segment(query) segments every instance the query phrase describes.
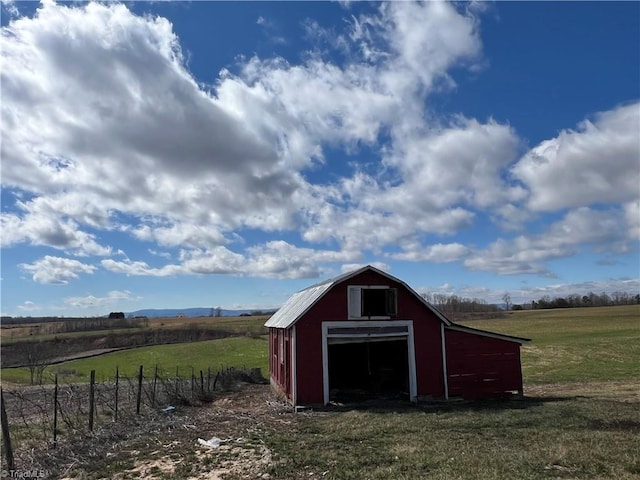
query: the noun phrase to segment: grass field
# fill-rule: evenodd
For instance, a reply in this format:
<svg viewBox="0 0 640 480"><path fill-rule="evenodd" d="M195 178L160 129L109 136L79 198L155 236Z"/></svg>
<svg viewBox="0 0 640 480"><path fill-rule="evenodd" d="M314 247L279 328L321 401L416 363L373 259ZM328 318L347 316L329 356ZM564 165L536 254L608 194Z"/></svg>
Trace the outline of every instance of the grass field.
<svg viewBox="0 0 640 480"><path fill-rule="evenodd" d="M267 350L267 342L265 337L254 337L242 336L210 341L136 348L50 366L45 371L44 378L50 382L54 373L58 372L60 382L88 382L91 370L96 370L96 380L101 381L114 377L116 366L122 376L135 376L141 364L146 372L153 372L156 365L168 374L175 375L177 366L184 376L190 375L192 367L196 372L202 369L206 371L209 366L212 371L222 368L233 367L261 368L264 375L268 375ZM21 383L29 383L29 370L25 368L2 368L2 380L6 382Z"/></svg>
<svg viewBox="0 0 640 480"><path fill-rule="evenodd" d="M627 306L546 310L511 312L506 318L462 322L470 326L533 339L522 348L522 362L525 387L537 384L606 381L621 381L640 377L640 305ZM95 368L98 379L112 377L117 366L126 373L136 372L139 364L150 370L157 364L166 369L175 371L176 366L183 369L234 366L261 367L266 376L268 369L267 356L268 342L247 337L240 337L211 341L137 348L86 359L72 361L49 367L47 373L59 372L63 381L87 381L90 371ZM247 317L233 318L209 318L207 325L239 332L258 332L265 318ZM203 319L150 319L150 328L169 328L191 324L202 324ZM28 369L2 369L2 380L22 383L30 381Z"/></svg>
<svg viewBox="0 0 640 480"><path fill-rule="evenodd" d="M181 317L153 318L147 319L147 327L124 328L98 331L94 330L72 332L44 333L38 333L48 328L59 329L62 322L41 323L21 325L3 325L1 329L3 344L44 341L55 339L74 338L93 335L97 333L110 334L125 334L133 332L156 330L160 329L165 330L176 329L194 326L203 329L217 329L241 333L264 333L264 324L269 317L265 316L249 316L245 317Z"/></svg>
<svg viewBox="0 0 640 480"><path fill-rule="evenodd" d="M560 479L640 479L640 306L512 312L502 319L463 322L471 326L533 339L521 349L526 397L512 400L415 405L401 404L327 410L298 414L270 411L268 386L256 386L260 393L238 395L199 409L185 410L186 420L175 423L199 425L197 429L175 428L152 434L132 435L130 442L105 445L114 457L124 459L120 471L114 462L81 461L75 464L82 472L78 478L140 478L140 471L121 472L137 465L164 465L145 478L262 478L266 472L272 480L311 479L430 479L537 480ZM74 373L76 380L86 380L90 369L97 369L99 379L111 376L117 364L123 372L134 373L141 363L149 372L157 363L169 371L179 364L187 376L192 366L197 369L220 366L259 366L267 373L267 344L264 339L248 336L194 343L145 347L49 367ZM196 439L206 434L226 438L249 438L254 447L200 451ZM228 473L228 462L235 462L239 473ZM240 473L253 462L258 462L247 475ZM3 370L3 381L16 372ZM269 455L260 457L265 448Z"/></svg>
<svg viewBox="0 0 640 480"><path fill-rule="evenodd" d="M640 377L640 305L628 306L541 310L513 312L503 319L463 322L469 326L491 330L502 333L531 338L532 342L522 347L522 362L525 387L533 384L567 382L621 381Z"/></svg>
<svg viewBox="0 0 640 480"><path fill-rule="evenodd" d="M276 462L270 473L276 478L376 479L551 479L636 479L640 477L640 415L637 402L566 397L508 402L491 402L472 405L450 405L429 409L403 407L372 410L358 410L305 417L299 421L299 431L269 436L266 443L275 454Z"/></svg>
<svg viewBox="0 0 640 480"><path fill-rule="evenodd" d="M273 478L378 479L557 479L640 479L640 305L633 306L513 312L503 319L463 322L470 326L534 339L521 350L526 397L522 400L448 404L420 408L404 406L352 410L302 416L295 431L270 435L266 441L274 455L275 463L270 472Z"/></svg>

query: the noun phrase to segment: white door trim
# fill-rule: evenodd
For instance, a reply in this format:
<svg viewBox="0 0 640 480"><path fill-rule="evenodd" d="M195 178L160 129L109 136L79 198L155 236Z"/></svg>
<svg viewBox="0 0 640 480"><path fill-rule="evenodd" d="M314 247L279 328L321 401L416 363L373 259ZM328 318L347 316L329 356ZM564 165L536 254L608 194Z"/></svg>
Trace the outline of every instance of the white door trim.
<svg viewBox="0 0 640 480"><path fill-rule="evenodd" d="M296 327L294 324L291 330L291 346L290 344L291 351L290 355L291 361L291 370L290 374L292 378L292 401L293 405L297 405L297 358L296 335Z"/></svg>
<svg viewBox="0 0 640 480"><path fill-rule="evenodd" d="M444 324L441 324L440 334L441 334L442 361L443 369L442 368L444 380L444 396L445 400L449 400L448 376L447 356L446 351L446 344Z"/></svg>
<svg viewBox="0 0 640 480"><path fill-rule="evenodd" d="M323 372L323 401L326 406L329 402L328 338L361 338L364 336L371 338L386 337L406 337L407 341L408 373L409 377L410 397L410 401L417 402L417 384L413 320L395 320L393 321L322 321L322 350ZM407 326L407 332L399 332L392 335L385 333L378 334L374 333L366 334L356 333L352 334L346 333L328 333L329 328L346 328L373 327L391 327L394 326Z"/></svg>

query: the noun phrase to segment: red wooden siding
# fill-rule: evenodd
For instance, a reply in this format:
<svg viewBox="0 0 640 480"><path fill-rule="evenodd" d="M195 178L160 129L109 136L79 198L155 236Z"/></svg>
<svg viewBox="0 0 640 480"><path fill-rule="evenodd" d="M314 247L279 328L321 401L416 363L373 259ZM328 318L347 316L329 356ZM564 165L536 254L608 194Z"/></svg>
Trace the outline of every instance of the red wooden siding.
<svg viewBox="0 0 640 480"><path fill-rule="evenodd" d="M291 329L281 329L269 328L269 368L272 381L281 393L291 400L293 399L291 369L292 362L291 341Z"/></svg>
<svg viewBox="0 0 640 480"><path fill-rule="evenodd" d="M445 330L449 397L461 397L471 399L492 396L499 396L512 391L522 392L522 378L520 358L520 347L518 343L471 333L449 330Z"/></svg>

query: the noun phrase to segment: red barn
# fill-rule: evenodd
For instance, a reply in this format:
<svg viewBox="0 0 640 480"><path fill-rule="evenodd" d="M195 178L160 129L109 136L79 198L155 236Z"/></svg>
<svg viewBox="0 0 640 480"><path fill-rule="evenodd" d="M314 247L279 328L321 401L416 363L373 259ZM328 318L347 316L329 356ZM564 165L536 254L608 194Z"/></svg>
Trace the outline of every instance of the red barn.
<svg viewBox="0 0 640 480"><path fill-rule="evenodd" d="M509 392L523 393L519 346L530 340L454 324L402 281L371 266L367 266L315 285L294 294L264 325L269 328L269 356L271 385L293 405L326 404L333 401L373 398L406 398L411 401L460 397L469 399L503 395Z"/></svg>

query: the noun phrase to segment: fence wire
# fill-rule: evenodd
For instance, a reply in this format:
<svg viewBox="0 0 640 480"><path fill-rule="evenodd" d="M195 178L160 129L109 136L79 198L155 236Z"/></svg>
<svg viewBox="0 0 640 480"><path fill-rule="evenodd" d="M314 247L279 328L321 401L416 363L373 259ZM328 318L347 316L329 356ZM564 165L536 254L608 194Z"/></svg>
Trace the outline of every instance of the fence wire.
<svg viewBox="0 0 640 480"><path fill-rule="evenodd" d="M260 369L242 369L228 368L220 370L168 369L157 366L150 371L140 370L142 376L122 375L116 371L114 377L93 384L85 383L70 383L16 387L3 391L3 401L8 421L7 434L11 441L16 458L35 456L39 448L55 449L71 438L75 440L92 434L91 430L99 429L109 423L138 423L142 417L153 416L159 412L170 412L181 406L197 406L213 401L217 393L228 390L239 382L265 383ZM2 470L6 471L8 459L7 447L3 442ZM93 392L93 413L91 409L91 392Z"/></svg>

